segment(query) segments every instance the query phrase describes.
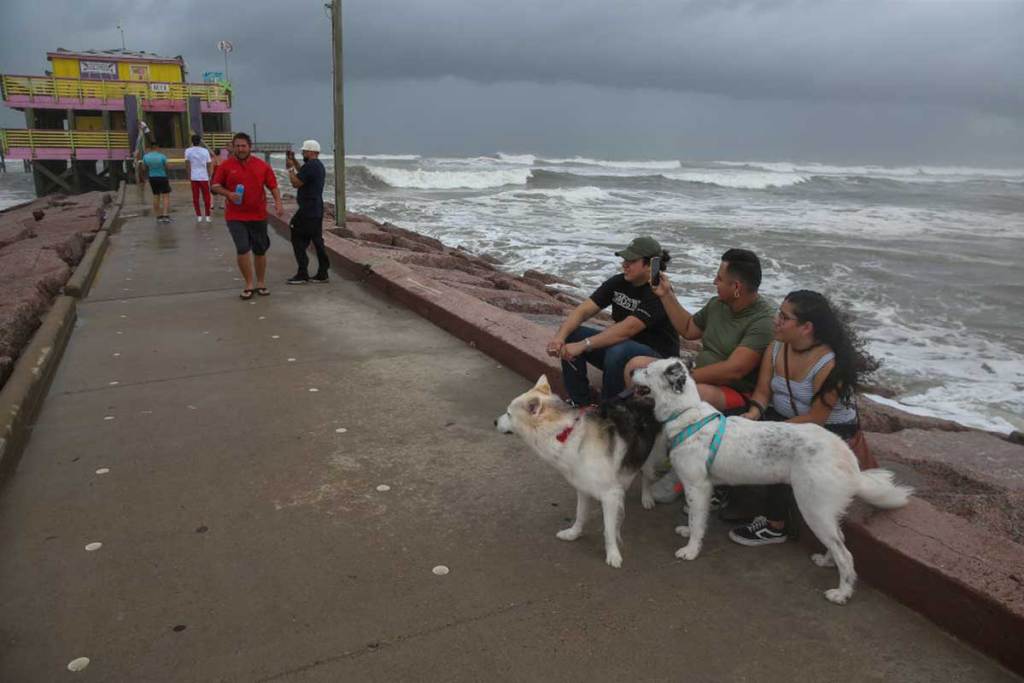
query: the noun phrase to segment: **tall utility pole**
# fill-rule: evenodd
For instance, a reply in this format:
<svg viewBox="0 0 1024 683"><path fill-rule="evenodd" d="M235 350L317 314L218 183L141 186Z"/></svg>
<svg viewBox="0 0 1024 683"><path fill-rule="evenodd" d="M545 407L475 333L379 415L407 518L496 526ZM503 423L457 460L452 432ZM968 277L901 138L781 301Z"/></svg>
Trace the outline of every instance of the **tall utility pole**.
<svg viewBox="0 0 1024 683"><path fill-rule="evenodd" d="M121 36L122 46L122 52L126 52L125 36L123 28L121 22L118 22L117 27L119 31Z"/></svg>
<svg viewBox="0 0 1024 683"><path fill-rule="evenodd" d="M345 226L346 212L344 122L342 61L342 15L341 0L332 0L330 7L332 20L333 85L334 122L335 226Z"/></svg>

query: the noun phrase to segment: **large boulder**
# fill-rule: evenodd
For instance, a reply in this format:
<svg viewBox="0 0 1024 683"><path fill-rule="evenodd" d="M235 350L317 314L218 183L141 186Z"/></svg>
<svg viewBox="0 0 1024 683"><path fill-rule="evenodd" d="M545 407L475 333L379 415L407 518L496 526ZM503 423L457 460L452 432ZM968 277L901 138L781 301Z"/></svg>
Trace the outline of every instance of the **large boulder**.
<svg viewBox="0 0 1024 683"><path fill-rule="evenodd" d="M867 432L892 433L908 429L934 430L952 432L966 431L970 428L958 423L942 419L916 415L888 406L876 402L866 397L859 397L858 405L862 429Z"/></svg>
<svg viewBox="0 0 1024 683"><path fill-rule="evenodd" d="M995 435L977 431L952 432L929 429L905 429L891 434L868 433L867 438L873 454L885 465L900 471L900 479L916 487L916 494L941 509L957 515L1019 543L1024 543L1024 446L1011 443Z"/></svg>
<svg viewBox="0 0 1024 683"><path fill-rule="evenodd" d="M557 285L574 286L573 283L553 275L532 269L527 269L522 276L524 279L536 282L542 285Z"/></svg>

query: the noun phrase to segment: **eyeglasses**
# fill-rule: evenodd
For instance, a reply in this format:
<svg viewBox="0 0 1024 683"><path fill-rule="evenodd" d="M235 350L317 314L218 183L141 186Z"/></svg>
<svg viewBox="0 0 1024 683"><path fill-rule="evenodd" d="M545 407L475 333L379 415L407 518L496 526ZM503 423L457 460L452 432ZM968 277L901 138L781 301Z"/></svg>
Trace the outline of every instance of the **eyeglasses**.
<svg viewBox="0 0 1024 683"><path fill-rule="evenodd" d="M798 319L797 317L788 315L781 310L776 313L776 315L779 319L785 322L793 321L797 321Z"/></svg>

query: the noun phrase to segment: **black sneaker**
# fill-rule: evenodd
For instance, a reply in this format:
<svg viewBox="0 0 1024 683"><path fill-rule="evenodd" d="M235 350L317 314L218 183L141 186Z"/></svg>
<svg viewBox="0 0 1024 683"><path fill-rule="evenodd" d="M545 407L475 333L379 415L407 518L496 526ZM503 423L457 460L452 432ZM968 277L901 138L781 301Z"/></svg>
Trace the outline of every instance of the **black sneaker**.
<svg viewBox="0 0 1024 683"><path fill-rule="evenodd" d="M729 538L736 543L746 546L758 546L782 543L788 539L785 529L777 530L768 525L767 517L759 516L748 525L735 528L729 532Z"/></svg>
<svg viewBox="0 0 1024 683"><path fill-rule="evenodd" d="M326 273L324 274L318 274L309 279L310 282L315 283L329 283L329 278Z"/></svg>
<svg viewBox="0 0 1024 683"><path fill-rule="evenodd" d="M296 275L286 281L290 285L303 285L309 282L310 277L303 275Z"/></svg>

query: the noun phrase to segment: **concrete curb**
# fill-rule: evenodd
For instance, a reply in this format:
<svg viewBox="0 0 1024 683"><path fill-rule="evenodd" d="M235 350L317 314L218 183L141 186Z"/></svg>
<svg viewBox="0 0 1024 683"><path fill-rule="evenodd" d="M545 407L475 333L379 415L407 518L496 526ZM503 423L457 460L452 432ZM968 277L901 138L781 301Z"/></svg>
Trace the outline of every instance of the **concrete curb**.
<svg viewBox="0 0 1024 683"><path fill-rule="evenodd" d="M76 317L76 298L60 295L56 299L29 343L17 360L12 374L0 392L0 480L12 471L25 446L52 379L72 331Z"/></svg>
<svg viewBox="0 0 1024 683"><path fill-rule="evenodd" d="M917 498L904 509L881 512L874 511L847 519L843 526L860 575L873 585L999 661L1017 673L1024 674L1024 649L1019 642L1024 629L1024 548L944 512ZM550 332L518 315L501 310L460 291L422 277L400 263L384 259L338 236L326 232L323 237L334 268L350 273L532 381L544 373L561 392L561 366L542 353ZM270 222L282 236L288 238L288 222L271 215Z"/></svg>
<svg viewBox="0 0 1024 683"><path fill-rule="evenodd" d="M107 248L109 235L107 230L101 229L95 235L93 240L73 273L63 287L63 293L71 297L82 298L86 296L98 270L103 256Z"/></svg>
<svg viewBox="0 0 1024 683"><path fill-rule="evenodd" d="M83 298L87 295L101 263L109 242L109 235L119 229L117 222L123 206L126 183L121 181L110 211L77 267L63 288L64 294L78 298Z"/></svg>
<svg viewBox="0 0 1024 683"><path fill-rule="evenodd" d="M0 481L13 470L28 440L30 433L71 334L77 315L77 299L86 296L108 246L109 234L114 227L124 204L126 183L121 181L110 211L80 262L44 317L40 325L16 362L11 376L0 391Z"/></svg>

